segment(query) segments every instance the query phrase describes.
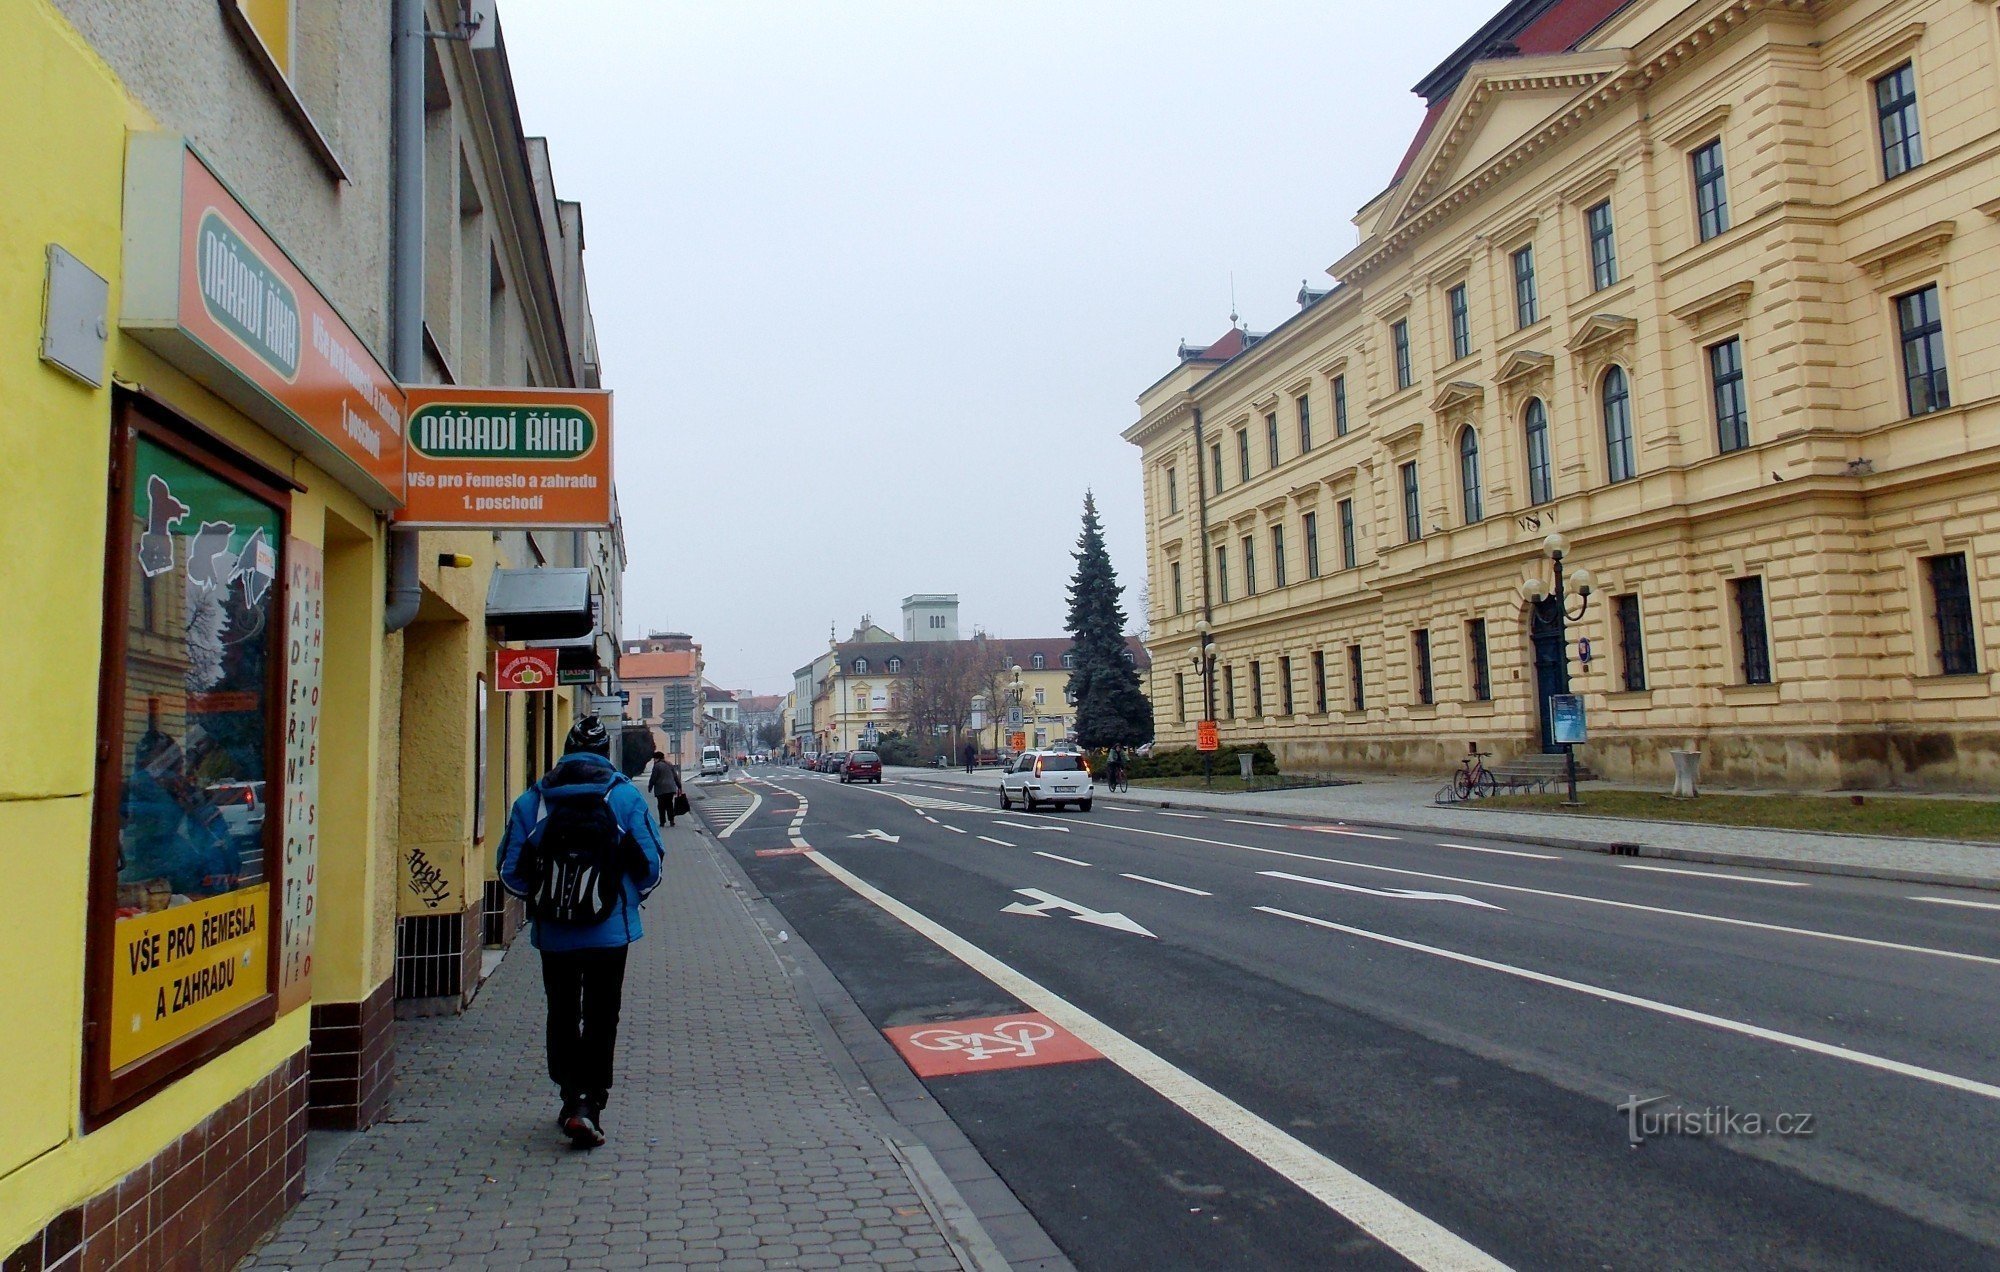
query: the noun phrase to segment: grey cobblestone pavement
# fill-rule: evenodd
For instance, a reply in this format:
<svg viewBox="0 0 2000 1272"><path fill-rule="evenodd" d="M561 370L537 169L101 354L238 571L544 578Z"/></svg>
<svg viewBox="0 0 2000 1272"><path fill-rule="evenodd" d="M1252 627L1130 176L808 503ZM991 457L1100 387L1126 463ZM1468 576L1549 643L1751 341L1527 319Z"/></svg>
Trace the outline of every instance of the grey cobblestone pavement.
<svg viewBox="0 0 2000 1272"><path fill-rule="evenodd" d="M669 834L665 880L646 906L647 937L633 948L626 986L615 1089L605 1119L610 1143L589 1153L571 1149L555 1128L556 1095L543 1070L543 1006L538 957L524 938L516 943L464 1015L399 1024L397 1084L387 1120L351 1139L319 1184L242 1267L343 1272L458 1267L521 1269L703 1268L716 1272L851 1267L954 1271L962 1264L895 1154L836 1073L767 940L705 840L684 823Z"/></svg>

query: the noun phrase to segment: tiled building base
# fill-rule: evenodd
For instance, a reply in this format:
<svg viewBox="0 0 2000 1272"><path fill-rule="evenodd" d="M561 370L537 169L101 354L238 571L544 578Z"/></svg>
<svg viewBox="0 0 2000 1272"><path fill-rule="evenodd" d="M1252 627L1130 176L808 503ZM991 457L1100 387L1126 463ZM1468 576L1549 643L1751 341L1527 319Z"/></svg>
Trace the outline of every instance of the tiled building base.
<svg viewBox="0 0 2000 1272"><path fill-rule="evenodd" d="M311 1010L309 1062L309 1124L315 1129L364 1130L380 1117L392 1085L394 1062L394 978L383 982L361 1002L314 1004Z"/></svg>
<svg viewBox="0 0 2000 1272"><path fill-rule="evenodd" d="M64 1213L7 1257L4 1272L154 1272L160 1270L207 1272L232 1268L304 1194L307 1068L305 1052L299 1052L110 1189Z"/></svg>

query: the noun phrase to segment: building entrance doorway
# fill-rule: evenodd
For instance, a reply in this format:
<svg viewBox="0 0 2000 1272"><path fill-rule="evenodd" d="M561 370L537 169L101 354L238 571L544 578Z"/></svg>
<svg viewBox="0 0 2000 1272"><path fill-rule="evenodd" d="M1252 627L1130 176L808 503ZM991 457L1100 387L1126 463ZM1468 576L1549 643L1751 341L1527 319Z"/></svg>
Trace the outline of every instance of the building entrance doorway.
<svg viewBox="0 0 2000 1272"><path fill-rule="evenodd" d="M1530 604L1528 619L1535 666L1536 703L1540 746L1544 753L1562 753L1563 747L1554 742L1550 700L1551 696L1569 693L1566 651L1558 599L1552 596Z"/></svg>

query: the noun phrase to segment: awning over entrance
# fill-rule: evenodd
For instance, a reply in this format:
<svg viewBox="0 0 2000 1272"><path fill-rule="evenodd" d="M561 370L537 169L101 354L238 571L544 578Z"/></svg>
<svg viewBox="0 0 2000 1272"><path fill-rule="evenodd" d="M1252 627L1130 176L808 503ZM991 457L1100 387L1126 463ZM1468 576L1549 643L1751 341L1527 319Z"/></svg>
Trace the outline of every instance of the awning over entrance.
<svg viewBox="0 0 2000 1272"><path fill-rule="evenodd" d="M499 639L509 641L550 641L591 636L595 622L589 589L589 570L582 568L526 568L496 570L492 577L486 603L486 620Z"/></svg>

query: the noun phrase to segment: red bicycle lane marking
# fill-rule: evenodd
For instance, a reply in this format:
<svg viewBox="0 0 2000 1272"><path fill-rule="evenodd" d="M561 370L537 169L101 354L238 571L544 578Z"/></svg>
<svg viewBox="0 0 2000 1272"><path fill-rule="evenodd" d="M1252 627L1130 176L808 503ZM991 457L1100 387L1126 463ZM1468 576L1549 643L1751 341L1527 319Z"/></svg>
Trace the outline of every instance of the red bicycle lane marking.
<svg viewBox="0 0 2000 1272"><path fill-rule="evenodd" d="M1104 1059L1102 1054L1042 1014L1026 1011L1013 1014L899 1027L882 1031L918 1078L930 1078Z"/></svg>

